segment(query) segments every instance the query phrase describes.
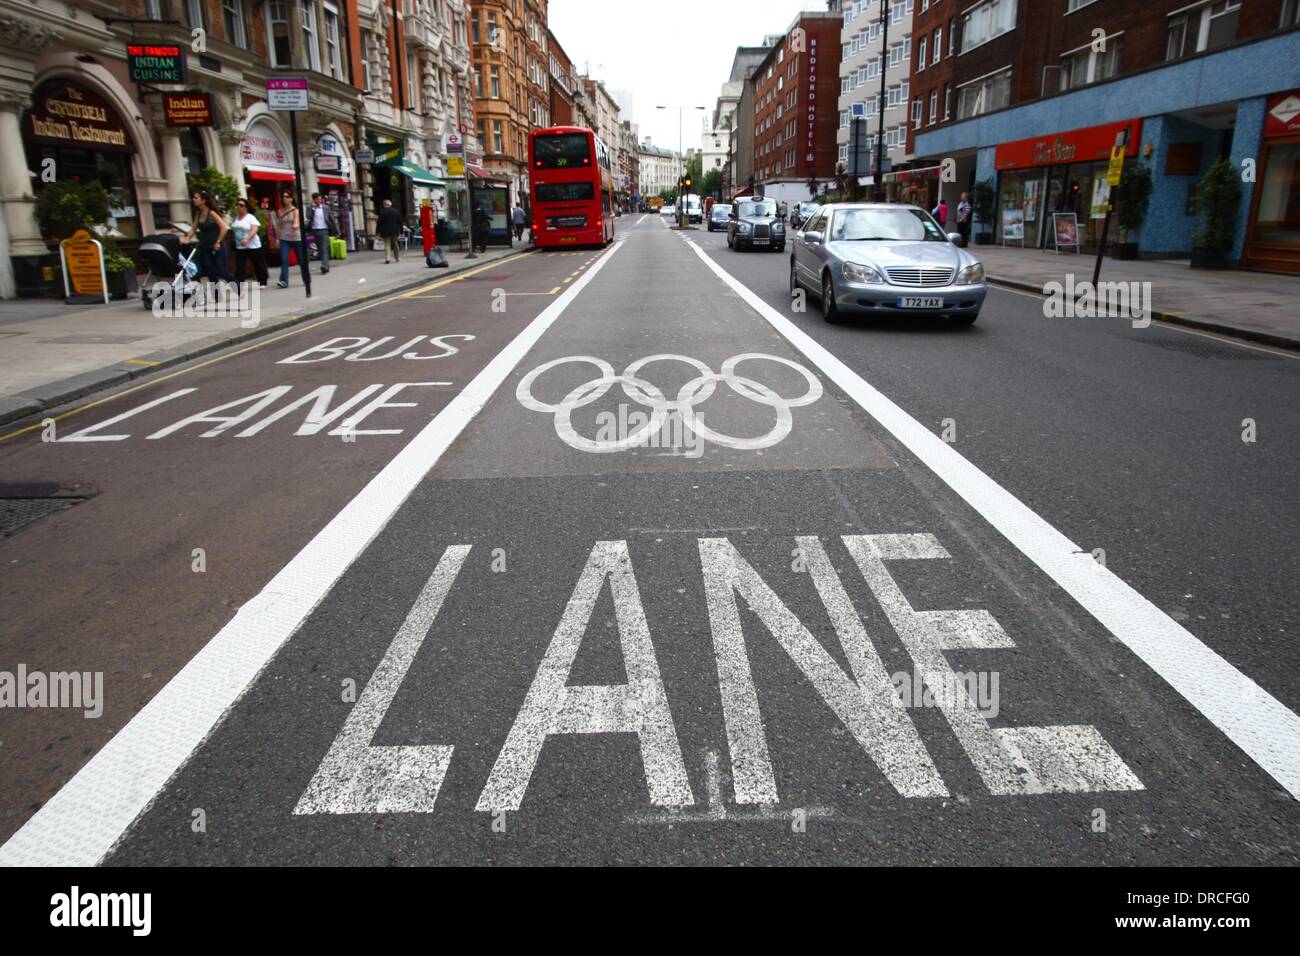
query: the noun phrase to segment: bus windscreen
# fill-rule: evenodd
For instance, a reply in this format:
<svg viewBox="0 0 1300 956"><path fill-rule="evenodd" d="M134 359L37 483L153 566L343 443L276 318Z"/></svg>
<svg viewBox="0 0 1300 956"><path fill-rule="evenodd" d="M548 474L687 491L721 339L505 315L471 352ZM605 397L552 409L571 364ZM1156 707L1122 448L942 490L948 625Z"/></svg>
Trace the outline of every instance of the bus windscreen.
<svg viewBox="0 0 1300 956"><path fill-rule="evenodd" d="M584 182L544 184L535 184L536 203L544 203L584 201L594 199L594 183Z"/></svg>
<svg viewBox="0 0 1300 956"><path fill-rule="evenodd" d="M560 134L534 137L533 143L535 167L547 169L561 169L590 167L590 140L587 134L577 133L573 134Z"/></svg>

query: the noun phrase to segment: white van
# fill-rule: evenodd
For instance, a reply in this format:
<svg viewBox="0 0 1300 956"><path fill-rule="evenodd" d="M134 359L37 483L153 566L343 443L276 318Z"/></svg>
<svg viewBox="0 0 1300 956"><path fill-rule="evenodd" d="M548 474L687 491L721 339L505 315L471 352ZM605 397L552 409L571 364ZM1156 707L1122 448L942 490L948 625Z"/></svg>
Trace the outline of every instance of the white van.
<svg viewBox="0 0 1300 956"><path fill-rule="evenodd" d="M703 213L701 200L699 196L694 194L688 194L684 197L686 216L686 222L699 223L703 221Z"/></svg>

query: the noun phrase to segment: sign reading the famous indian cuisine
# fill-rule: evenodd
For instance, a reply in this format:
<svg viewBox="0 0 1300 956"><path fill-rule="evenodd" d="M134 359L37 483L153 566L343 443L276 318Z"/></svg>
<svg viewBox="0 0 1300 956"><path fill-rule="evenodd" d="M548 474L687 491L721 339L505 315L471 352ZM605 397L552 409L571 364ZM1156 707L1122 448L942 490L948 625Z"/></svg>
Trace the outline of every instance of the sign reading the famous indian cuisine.
<svg viewBox="0 0 1300 956"><path fill-rule="evenodd" d="M186 83L186 69L185 54L182 46L169 44L133 44L127 45L129 75L132 82L139 83Z"/></svg>
<svg viewBox="0 0 1300 956"><path fill-rule="evenodd" d="M111 106L95 92L68 82L54 82L38 88L25 125L25 133L36 142L98 150L131 151L133 147L124 126Z"/></svg>
<svg viewBox="0 0 1300 956"><path fill-rule="evenodd" d="M61 242L60 247L67 296L87 296L101 297L108 302L102 245L83 229Z"/></svg>
<svg viewBox="0 0 1300 956"><path fill-rule="evenodd" d="M210 93L164 93L163 102L166 125L170 127L211 127L213 123Z"/></svg>

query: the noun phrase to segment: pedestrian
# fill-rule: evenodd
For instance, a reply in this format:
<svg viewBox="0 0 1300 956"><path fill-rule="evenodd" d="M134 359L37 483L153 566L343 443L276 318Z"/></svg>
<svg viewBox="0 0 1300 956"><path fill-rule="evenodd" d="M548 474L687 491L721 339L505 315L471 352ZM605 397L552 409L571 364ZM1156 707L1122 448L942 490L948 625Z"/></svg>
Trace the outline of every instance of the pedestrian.
<svg viewBox="0 0 1300 956"><path fill-rule="evenodd" d="M945 200L941 198L936 206L932 211L932 215L938 222L940 226L946 226L948 217L948 208Z"/></svg>
<svg viewBox="0 0 1300 956"><path fill-rule="evenodd" d="M193 242L197 234L199 273L206 285L209 281L234 282L227 265L227 257L224 240L229 230L226 222L216 210L213 196L208 190L197 190L192 195L192 204L195 209L195 215L190 229L185 237L185 242ZM220 286L213 300L220 297Z"/></svg>
<svg viewBox="0 0 1300 956"><path fill-rule="evenodd" d="M338 227L337 218L332 206L324 201L320 193L313 193L312 197L313 207L311 211L310 228L321 259L321 274L327 274L330 270L329 238L338 235Z"/></svg>
<svg viewBox="0 0 1300 956"><path fill-rule="evenodd" d="M473 214L472 226L475 251L486 252L488 234L491 228L491 220L487 211L482 205L476 205Z"/></svg>
<svg viewBox="0 0 1300 956"><path fill-rule="evenodd" d="M390 256L392 261L400 261L400 252L398 240L402 229L402 222L400 212L393 207L390 199L385 199L378 215L377 232L384 242L385 254L385 264L390 263Z"/></svg>
<svg viewBox="0 0 1300 956"><path fill-rule="evenodd" d="M961 237L961 246L966 247L969 242L973 210L970 201L969 193L962 193L957 209L957 226Z"/></svg>
<svg viewBox="0 0 1300 956"><path fill-rule="evenodd" d="M231 223L231 229L235 238L235 281L241 292L248 265L252 265L255 277L260 286L265 287L268 279L265 250L262 240L259 220L252 212L247 199L238 199L237 204L237 216Z"/></svg>
<svg viewBox="0 0 1300 956"><path fill-rule="evenodd" d="M306 252L301 230L301 212L295 205L292 191L285 190L282 195L283 204L279 213L279 224L278 228L281 271L278 288L287 288L289 283L289 274L291 253L296 254L300 262L306 270Z"/></svg>
<svg viewBox="0 0 1300 956"><path fill-rule="evenodd" d="M516 204L512 211L512 216L514 227L516 241L521 241L523 233L527 224L527 214L521 205Z"/></svg>

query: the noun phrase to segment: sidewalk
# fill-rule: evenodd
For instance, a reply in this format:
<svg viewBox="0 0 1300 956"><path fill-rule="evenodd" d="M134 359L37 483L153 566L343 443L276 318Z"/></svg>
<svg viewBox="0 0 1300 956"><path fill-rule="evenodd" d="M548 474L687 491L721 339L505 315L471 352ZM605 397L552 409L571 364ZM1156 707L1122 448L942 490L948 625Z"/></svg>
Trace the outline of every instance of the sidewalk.
<svg viewBox="0 0 1300 956"><path fill-rule="evenodd" d="M1231 270L1191 270L1187 260L1147 260L1123 261L1106 257L1102 264L1100 282L1150 282L1152 318L1300 351L1300 277ZM972 245L967 249L983 263L989 282L1040 293L1047 281L1065 283L1067 274L1073 274L1074 283L1091 282L1096 256L988 245Z"/></svg>
<svg viewBox="0 0 1300 956"><path fill-rule="evenodd" d="M424 285L450 275L528 250L529 246L517 245L512 249L494 247L474 260L466 260L467 252L446 252L449 269L429 269L418 247L412 247L400 262L386 265L381 251L350 252L347 259L334 262L328 275L319 274L319 263L312 263L312 298L305 297L299 268L292 269L289 289L277 289L278 269L272 269L268 286L260 291L260 313L257 327L243 328L239 317L158 317L143 307L140 298L88 306L68 306L55 299L0 300L0 425L210 352L382 296Z"/></svg>

